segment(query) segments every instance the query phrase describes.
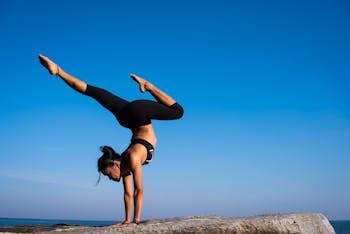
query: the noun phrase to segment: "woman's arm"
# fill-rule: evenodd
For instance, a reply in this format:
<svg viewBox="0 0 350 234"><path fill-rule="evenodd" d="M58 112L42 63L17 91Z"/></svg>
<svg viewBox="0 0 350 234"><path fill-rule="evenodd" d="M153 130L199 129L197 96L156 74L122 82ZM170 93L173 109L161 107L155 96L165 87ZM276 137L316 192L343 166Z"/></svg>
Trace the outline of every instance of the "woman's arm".
<svg viewBox="0 0 350 234"><path fill-rule="evenodd" d="M130 174L128 175L123 177L124 195L125 214L125 220L122 222L115 224L109 226L113 227L119 227L136 225L135 223L131 222L132 208L133 203L132 188L132 179Z"/></svg>
<svg viewBox="0 0 350 234"><path fill-rule="evenodd" d="M139 158L137 157L131 157L131 169L133 173L134 187L134 218L133 222L138 223L140 222L141 215L143 203L144 193L142 179L142 166Z"/></svg>
<svg viewBox="0 0 350 234"><path fill-rule="evenodd" d="M125 213L125 219L124 223L129 223L131 222L132 208L133 203L132 188L132 180L131 175L128 175L123 177L124 195Z"/></svg>

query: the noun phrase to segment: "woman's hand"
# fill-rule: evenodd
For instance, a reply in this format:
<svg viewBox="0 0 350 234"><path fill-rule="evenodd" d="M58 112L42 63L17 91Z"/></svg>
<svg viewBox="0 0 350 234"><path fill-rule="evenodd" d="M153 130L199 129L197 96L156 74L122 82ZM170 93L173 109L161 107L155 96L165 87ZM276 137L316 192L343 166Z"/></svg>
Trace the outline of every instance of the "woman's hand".
<svg viewBox="0 0 350 234"><path fill-rule="evenodd" d="M124 223L125 222L120 222L120 223L109 225L109 227L121 227Z"/></svg>
<svg viewBox="0 0 350 234"><path fill-rule="evenodd" d="M132 226L136 226L137 224L138 223L127 221L123 221L123 222L111 225L109 226L112 227L119 227Z"/></svg>
<svg viewBox="0 0 350 234"><path fill-rule="evenodd" d="M129 222L131 223L127 223L122 226L122 227L127 226L137 226L137 223L133 222Z"/></svg>

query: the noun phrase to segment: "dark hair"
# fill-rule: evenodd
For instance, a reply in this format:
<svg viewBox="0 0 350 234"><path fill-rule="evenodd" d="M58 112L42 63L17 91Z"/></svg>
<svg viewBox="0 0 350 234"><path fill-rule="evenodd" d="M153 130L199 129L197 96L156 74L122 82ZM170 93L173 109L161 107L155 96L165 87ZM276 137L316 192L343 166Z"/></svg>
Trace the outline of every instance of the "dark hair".
<svg viewBox="0 0 350 234"><path fill-rule="evenodd" d="M108 146L101 146L100 149L103 153L103 154L98 160L97 164L99 175L98 182L97 180L96 186L99 182L101 177L101 172L103 172L107 167L112 166L114 165L114 161L116 160L120 160L121 158L121 156L117 153L116 153L112 147Z"/></svg>

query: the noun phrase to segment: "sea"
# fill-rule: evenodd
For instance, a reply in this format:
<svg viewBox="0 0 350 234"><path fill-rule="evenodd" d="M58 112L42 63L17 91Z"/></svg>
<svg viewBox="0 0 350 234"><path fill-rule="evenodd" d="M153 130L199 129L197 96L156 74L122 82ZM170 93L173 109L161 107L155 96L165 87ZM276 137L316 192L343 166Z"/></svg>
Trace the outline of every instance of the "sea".
<svg viewBox="0 0 350 234"><path fill-rule="evenodd" d="M334 229L336 233L337 234L350 234L350 220L346 220L342 221L339 220L335 221L330 221L330 222Z"/></svg>
<svg viewBox="0 0 350 234"><path fill-rule="evenodd" d="M0 218L0 226L5 227L21 226L26 225L34 225L51 226L57 224L58 224L78 225L95 227L98 226L104 226L114 224L118 222L119 221L104 221L84 220L71 220L51 219L34 219L14 218Z"/></svg>
<svg viewBox="0 0 350 234"><path fill-rule="evenodd" d="M4 227L8 227L28 225L34 225L51 226L57 224L64 224L79 225L96 227L97 226L103 226L117 223L117 221L104 221L82 220L72 220L50 219L30 219L10 218L0 218L0 226ZM336 234L350 234L350 220L340 221L341 220L336 220L334 221L330 221L331 224L335 230Z"/></svg>

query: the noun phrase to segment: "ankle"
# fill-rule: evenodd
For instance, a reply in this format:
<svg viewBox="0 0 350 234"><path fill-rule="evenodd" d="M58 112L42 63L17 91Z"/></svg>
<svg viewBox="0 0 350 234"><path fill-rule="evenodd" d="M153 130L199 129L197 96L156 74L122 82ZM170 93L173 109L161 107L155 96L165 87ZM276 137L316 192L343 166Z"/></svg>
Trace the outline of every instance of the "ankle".
<svg viewBox="0 0 350 234"><path fill-rule="evenodd" d="M154 89L154 85L151 83L147 81L146 81L144 85L146 91L152 91Z"/></svg>
<svg viewBox="0 0 350 234"><path fill-rule="evenodd" d="M59 76L60 76L60 71L61 71L60 67L56 64L57 68L57 73L54 75Z"/></svg>

